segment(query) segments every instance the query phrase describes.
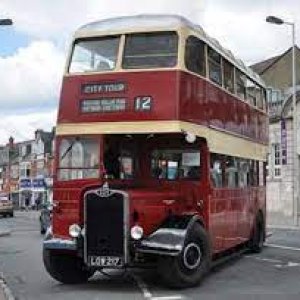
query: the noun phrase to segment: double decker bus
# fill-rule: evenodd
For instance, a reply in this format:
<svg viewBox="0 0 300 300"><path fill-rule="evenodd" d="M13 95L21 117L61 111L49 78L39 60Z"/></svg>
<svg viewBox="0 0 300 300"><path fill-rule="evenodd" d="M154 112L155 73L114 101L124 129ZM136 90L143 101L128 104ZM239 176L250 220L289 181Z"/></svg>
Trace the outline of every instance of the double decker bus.
<svg viewBox="0 0 300 300"><path fill-rule="evenodd" d="M265 166L268 138L268 117L266 111L265 87L260 78L198 26L179 16L167 15L143 15L104 20L83 26L75 34L64 75L57 119L53 215L52 226L47 232L43 246L44 265L51 276L62 283L78 283L86 281L98 270L155 266L167 285L175 287L187 287L197 285L208 271L213 261L227 251L246 247L255 252L261 251L265 238L266 194L265 183Z"/></svg>

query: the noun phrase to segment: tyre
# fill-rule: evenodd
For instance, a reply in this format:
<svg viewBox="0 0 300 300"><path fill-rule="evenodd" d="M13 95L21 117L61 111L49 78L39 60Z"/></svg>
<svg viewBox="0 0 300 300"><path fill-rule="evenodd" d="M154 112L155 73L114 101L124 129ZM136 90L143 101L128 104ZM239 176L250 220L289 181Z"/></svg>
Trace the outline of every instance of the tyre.
<svg viewBox="0 0 300 300"><path fill-rule="evenodd" d="M43 251L43 259L45 267L48 273L56 280L62 283L67 284L77 284L87 282L89 278L93 275L94 272L85 269L82 261L78 257L66 254L57 253L57 252L45 249Z"/></svg>
<svg viewBox="0 0 300 300"><path fill-rule="evenodd" d="M251 240L250 238L249 245L249 250L254 253L259 253L262 251L265 239L265 229L264 220L262 216L258 216L256 219L252 233Z"/></svg>
<svg viewBox="0 0 300 300"><path fill-rule="evenodd" d="M9 216L12 218L13 216L14 218L14 212L11 212Z"/></svg>
<svg viewBox="0 0 300 300"><path fill-rule="evenodd" d="M204 228L199 224L195 224L188 234L183 248L180 254L175 257L163 257L159 262L159 270L162 277L167 286L174 288L183 288L195 286L200 283L204 276L210 269L212 253L210 242L208 235Z"/></svg>

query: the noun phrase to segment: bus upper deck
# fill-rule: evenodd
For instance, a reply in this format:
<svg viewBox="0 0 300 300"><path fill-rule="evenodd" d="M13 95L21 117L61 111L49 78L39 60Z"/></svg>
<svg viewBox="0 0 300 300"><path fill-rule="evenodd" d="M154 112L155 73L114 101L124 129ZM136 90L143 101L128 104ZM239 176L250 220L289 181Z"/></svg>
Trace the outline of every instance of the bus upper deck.
<svg viewBox="0 0 300 300"><path fill-rule="evenodd" d="M67 63L59 109L57 135L90 134L161 133L188 132L207 138L213 149L221 137L231 135L235 143L240 143L242 138L255 143L260 157L265 156L265 147L268 135L265 90L264 85L260 78L227 50L221 47L217 41L207 36L201 28L180 17L174 16L138 16L119 18L88 24L77 31Z"/></svg>

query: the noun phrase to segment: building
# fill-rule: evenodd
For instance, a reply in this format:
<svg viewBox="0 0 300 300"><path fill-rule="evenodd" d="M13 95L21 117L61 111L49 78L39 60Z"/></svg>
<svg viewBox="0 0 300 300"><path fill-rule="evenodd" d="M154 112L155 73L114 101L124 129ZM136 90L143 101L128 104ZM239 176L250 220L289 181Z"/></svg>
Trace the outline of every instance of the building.
<svg viewBox="0 0 300 300"><path fill-rule="evenodd" d="M262 77L268 88L268 101L270 120L269 130L270 136L269 151L267 169L267 201L268 223L272 225L287 226L300 226L300 202L298 194L295 202L294 193L294 182L295 168L299 168L299 159L300 147L298 147L297 162L294 158L293 129L292 81L292 48L290 48L280 55L255 64L250 67ZM296 64L297 76L296 80L297 88L297 116L299 124L300 100L300 49L296 46ZM297 141L300 142L300 127L298 124L297 133ZM299 185L300 178L297 179Z"/></svg>
<svg viewBox="0 0 300 300"><path fill-rule="evenodd" d="M0 193L5 194L9 194L15 205L19 207L23 207L27 205L33 206L38 203L41 204L52 200L53 168L53 145L54 131L50 132L46 132L42 130L36 130L34 139L26 141L15 143L13 138L11 137L7 145L0 147Z"/></svg>

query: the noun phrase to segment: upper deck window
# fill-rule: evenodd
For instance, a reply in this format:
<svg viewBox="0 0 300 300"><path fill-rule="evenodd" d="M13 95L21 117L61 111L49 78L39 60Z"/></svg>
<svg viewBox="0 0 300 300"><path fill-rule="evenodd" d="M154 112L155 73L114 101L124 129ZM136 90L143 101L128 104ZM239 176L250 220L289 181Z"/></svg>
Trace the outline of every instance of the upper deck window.
<svg viewBox="0 0 300 300"><path fill-rule="evenodd" d="M99 72L112 70L115 68L116 64L119 47L120 37L118 36L113 36L111 37L106 37L94 39L79 40L75 42L75 43L71 60L69 70L70 73L95 72Z"/></svg>
<svg viewBox="0 0 300 300"><path fill-rule="evenodd" d="M173 67L177 64L178 40L178 35L174 32L156 32L154 33L130 34L126 36L126 40L124 52L123 65L122 63L124 69L139 69L160 68L164 68Z"/></svg>
<svg viewBox="0 0 300 300"><path fill-rule="evenodd" d="M232 93L234 93L234 68L232 64L224 59L223 60L223 70L224 84L224 88Z"/></svg>
<svg viewBox="0 0 300 300"><path fill-rule="evenodd" d="M206 75L205 50L205 43L199 39L193 36L189 36L186 42L185 58L185 62L187 69L198 74L205 76Z"/></svg>
<svg viewBox="0 0 300 300"><path fill-rule="evenodd" d="M209 79L221 86L222 86L222 80L221 61L221 55L211 48L208 48L208 56L209 74Z"/></svg>
<svg viewBox="0 0 300 300"><path fill-rule="evenodd" d="M238 70L236 70L236 87L237 95L242 99L246 99L246 77L243 73Z"/></svg>

